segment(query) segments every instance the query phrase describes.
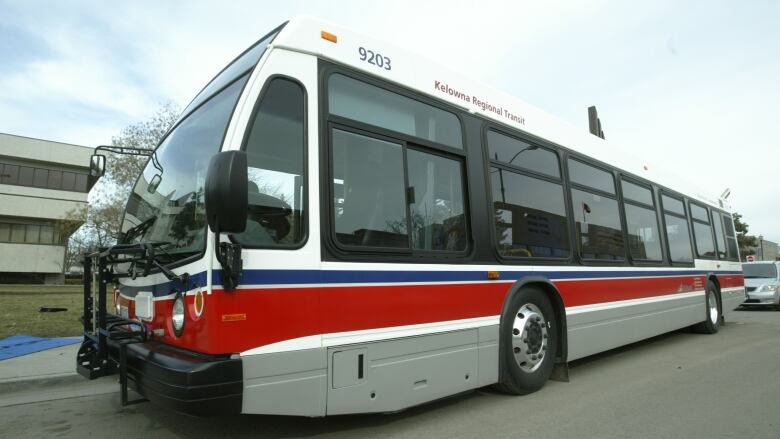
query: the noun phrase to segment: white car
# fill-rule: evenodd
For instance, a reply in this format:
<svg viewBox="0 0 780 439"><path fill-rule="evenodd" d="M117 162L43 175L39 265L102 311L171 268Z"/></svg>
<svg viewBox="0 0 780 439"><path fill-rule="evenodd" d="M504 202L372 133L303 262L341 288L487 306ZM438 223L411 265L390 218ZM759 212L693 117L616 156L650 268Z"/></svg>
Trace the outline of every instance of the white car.
<svg viewBox="0 0 780 439"><path fill-rule="evenodd" d="M744 306L773 306L780 310L780 262L749 262L742 265L745 280L746 294L746 300L741 304Z"/></svg>

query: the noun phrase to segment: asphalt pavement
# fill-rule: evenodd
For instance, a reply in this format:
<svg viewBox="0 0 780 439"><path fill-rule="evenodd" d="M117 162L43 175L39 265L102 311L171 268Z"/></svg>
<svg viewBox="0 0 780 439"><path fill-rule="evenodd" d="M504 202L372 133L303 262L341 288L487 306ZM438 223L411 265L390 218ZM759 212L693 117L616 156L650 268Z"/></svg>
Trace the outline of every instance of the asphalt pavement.
<svg viewBox="0 0 780 439"><path fill-rule="evenodd" d="M343 416L310 419L293 417L240 415L220 418L195 418L175 413L147 403L121 408L116 379L106 378L92 382L63 382L56 385L16 390L0 394L0 437L16 438L29 437L193 438L226 436L283 438L302 437L517 438L773 438L780 438L780 311L737 311L717 335L704 335L679 331L571 363L570 382L549 382L541 391L522 397L509 396L484 389L393 414Z"/></svg>

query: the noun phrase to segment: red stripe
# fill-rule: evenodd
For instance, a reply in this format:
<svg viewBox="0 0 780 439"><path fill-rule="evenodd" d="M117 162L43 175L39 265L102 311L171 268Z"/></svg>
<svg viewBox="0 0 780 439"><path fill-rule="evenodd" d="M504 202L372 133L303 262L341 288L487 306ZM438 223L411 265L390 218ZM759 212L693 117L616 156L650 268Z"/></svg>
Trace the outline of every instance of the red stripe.
<svg viewBox="0 0 780 439"><path fill-rule="evenodd" d="M204 314L199 318L195 317L192 296L187 297L187 313L186 326L182 337L174 337L169 317L173 301L156 301L153 326L165 328L164 341L187 349L214 354L239 352L276 342L313 335L436 322L499 315L511 283L498 283L335 287L264 289L244 289L233 292L216 291L213 295L206 295ZM567 307L668 295L704 289L706 276L667 277L559 281L555 282ZM727 275L718 278L722 287L741 285L741 276ZM246 314L246 321L222 322L222 314Z"/></svg>

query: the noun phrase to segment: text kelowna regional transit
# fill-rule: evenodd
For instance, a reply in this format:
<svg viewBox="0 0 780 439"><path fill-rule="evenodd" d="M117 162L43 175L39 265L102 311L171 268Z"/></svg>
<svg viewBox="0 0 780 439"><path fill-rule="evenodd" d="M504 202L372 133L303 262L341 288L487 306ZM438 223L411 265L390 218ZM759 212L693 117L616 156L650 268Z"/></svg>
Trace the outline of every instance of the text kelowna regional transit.
<svg viewBox="0 0 780 439"><path fill-rule="evenodd" d="M489 111L520 124L525 125L525 118L522 116L514 114L503 108L491 104L487 101L479 98L476 96L468 94L452 88L447 84L440 81L435 81L434 88L439 91L464 101L468 103L473 104L485 111Z"/></svg>

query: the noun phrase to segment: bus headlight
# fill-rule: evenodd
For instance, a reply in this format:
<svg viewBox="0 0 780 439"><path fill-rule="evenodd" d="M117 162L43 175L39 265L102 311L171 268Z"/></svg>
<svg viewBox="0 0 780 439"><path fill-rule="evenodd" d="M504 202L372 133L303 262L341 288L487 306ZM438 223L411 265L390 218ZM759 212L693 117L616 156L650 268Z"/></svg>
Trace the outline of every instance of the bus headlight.
<svg viewBox="0 0 780 439"><path fill-rule="evenodd" d="M177 336L181 336L184 328L185 320L185 311L184 296L180 291L174 299L171 316L172 325L175 333Z"/></svg>

